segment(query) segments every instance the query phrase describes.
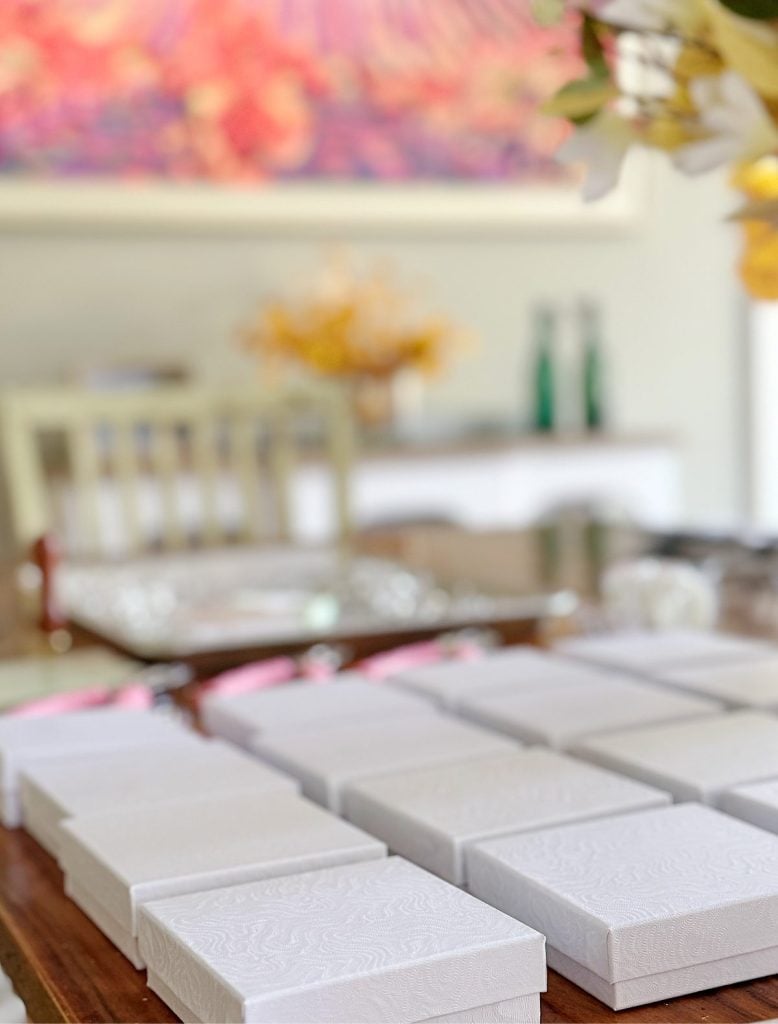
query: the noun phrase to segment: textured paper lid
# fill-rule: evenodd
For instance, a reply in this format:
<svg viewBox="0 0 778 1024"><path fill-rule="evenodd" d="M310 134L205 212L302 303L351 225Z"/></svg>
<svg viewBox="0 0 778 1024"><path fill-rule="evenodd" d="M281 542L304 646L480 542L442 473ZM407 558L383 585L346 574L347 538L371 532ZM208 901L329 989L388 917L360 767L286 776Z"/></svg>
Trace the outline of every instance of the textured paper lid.
<svg viewBox="0 0 778 1024"><path fill-rule="evenodd" d="M733 785L778 776L778 718L764 713L743 711L641 729L635 729L587 739L575 745L574 752L597 763L672 792L677 799L715 802L720 791Z"/></svg>
<svg viewBox="0 0 778 1024"><path fill-rule="evenodd" d="M243 791L258 793L295 792L299 786L296 781L221 741L204 739L182 731L181 736L144 746L142 751L132 748L64 757L53 757L36 761L22 772L21 785L23 820L32 812L37 822L52 830L62 818L127 808L140 804L162 803Z"/></svg>
<svg viewBox="0 0 778 1024"><path fill-rule="evenodd" d="M562 748L585 736L660 722L699 717L721 711L722 704L701 697L671 692L645 683L613 678L590 683L578 683L545 691L502 692L464 699L460 702L460 714L528 742L540 742Z"/></svg>
<svg viewBox="0 0 778 1024"><path fill-rule="evenodd" d="M469 850L470 886L476 895L516 915L545 934L550 945L612 983L710 962L778 945L778 838L712 809L693 803L482 842Z"/></svg>
<svg viewBox="0 0 778 1024"><path fill-rule="evenodd" d="M327 1021L354 1022L411 1022L545 990L544 937L396 856L387 860L311 873L152 903L142 910L139 937L142 954L152 972L201 1020L274 1022Z"/></svg>
<svg viewBox="0 0 778 1024"><path fill-rule="evenodd" d="M554 650L564 655L599 664L650 674L660 669L706 664L716 665L723 661L741 661L777 653L773 645L745 637L708 631L679 629L658 631L635 630L564 639L554 644Z"/></svg>
<svg viewBox="0 0 778 1024"><path fill-rule="evenodd" d="M722 700L729 706L761 708L768 710L778 709L778 656L751 659L747 662L670 670L661 673L659 677L662 683Z"/></svg>
<svg viewBox="0 0 778 1024"><path fill-rule="evenodd" d="M427 715L328 727L320 731L288 732L257 737L251 748L260 756L299 779L306 794L336 811L340 808L342 789L348 782L373 775L439 763L453 762L474 757L515 752L517 744L480 728L434 713L431 708Z"/></svg>
<svg viewBox="0 0 778 1024"><path fill-rule="evenodd" d="M171 804L144 806L69 819L61 825L60 862L66 874L73 877L123 928L135 934L137 904L166 896L384 856L385 845L296 795L269 795L240 793Z"/></svg>
<svg viewBox="0 0 778 1024"><path fill-rule="evenodd" d="M260 692L232 697L215 695L204 698L202 706L202 719L207 730L244 746L254 734L293 728L315 728L325 722L371 719L429 713L430 709L427 703L407 693L403 693L380 684L373 683L354 673L345 673L329 683L292 683L276 686Z"/></svg>
<svg viewBox="0 0 778 1024"><path fill-rule="evenodd" d="M541 690L547 687L597 680L605 674L603 670L576 663L568 659L558 658L537 649L522 647L495 651L487 656L471 661L450 661L406 671L388 680L390 684L419 694L446 708L456 709L463 697L527 688Z"/></svg>
<svg viewBox="0 0 778 1024"><path fill-rule="evenodd" d="M718 806L726 812L773 833L778 833L778 779L764 782L733 787L722 792L717 801Z"/></svg>
<svg viewBox="0 0 778 1024"><path fill-rule="evenodd" d="M39 757L111 749L121 746L138 745L180 735L183 727L173 719L161 713L98 708L93 710L30 718L0 718L0 788L10 789L16 785L19 768Z"/></svg>
<svg viewBox="0 0 778 1024"><path fill-rule="evenodd" d="M363 780L346 787L344 802L346 814L351 821L387 842L389 848L456 884L465 884L465 844L480 839L670 803L669 794L553 752L537 748L512 754L435 766Z"/></svg>

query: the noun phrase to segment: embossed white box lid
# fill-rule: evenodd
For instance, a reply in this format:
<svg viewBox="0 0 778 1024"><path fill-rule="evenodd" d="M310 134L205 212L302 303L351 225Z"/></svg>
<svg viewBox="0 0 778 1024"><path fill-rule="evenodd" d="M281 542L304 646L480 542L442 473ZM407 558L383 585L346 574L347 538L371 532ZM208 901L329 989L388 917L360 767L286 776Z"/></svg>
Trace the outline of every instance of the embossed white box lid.
<svg viewBox="0 0 778 1024"><path fill-rule="evenodd" d="M470 719L528 742L540 742L563 749L581 737L659 722L701 717L722 710L722 704L702 697L673 692L642 682L604 679L598 682L574 684L542 691L499 692L460 700L459 712Z"/></svg>
<svg viewBox="0 0 778 1024"><path fill-rule="evenodd" d="M662 671L657 678L664 684L717 699L732 707L749 707L770 710L778 710L778 655L771 657L753 658L746 662L669 670Z"/></svg>
<svg viewBox="0 0 778 1024"><path fill-rule="evenodd" d="M502 649L471 661L452 661L421 667L401 673L389 680L390 684L423 696L448 709L456 709L462 698L496 692L523 689L541 690L555 686L597 680L608 674L604 670L576 663L569 659L555 657L539 649L524 646Z"/></svg>
<svg viewBox="0 0 778 1024"><path fill-rule="evenodd" d="M778 833L778 779L743 785L724 790L719 796L717 804L724 811L771 832Z"/></svg>
<svg viewBox="0 0 778 1024"><path fill-rule="evenodd" d="M457 885L466 883L465 850L469 844L480 839L542 828L552 825L669 804L669 794L551 751L536 748L510 754L430 767L366 779L346 787L344 799L345 814L351 821L387 842L389 848Z"/></svg>
<svg viewBox="0 0 778 1024"><path fill-rule="evenodd" d="M252 751L300 780L305 794L339 813L343 788L349 782L378 774L496 754L515 752L517 744L488 731L436 713L431 708L427 715L391 718L384 720L328 726L320 731L282 732L256 738L251 745Z"/></svg>
<svg viewBox="0 0 778 1024"><path fill-rule="evenodd" d="M471 892L545 933L549 944L610 983L651 976L778 946L778 837L699 804L684 804L478 843L468 850Z"/></svg>
<svg viewBox="0 0 778 1024"><path fill-rule="evenodd" d="M138 941L149 968L199 1020L289 1023L333 1022L369 1024L403 1024L545 990L544 939L537 932L401 859L394 857L382 861L331 869L156 902L143 907Z"/></svg>
<svg viewBox="0 0 778 1024"><path fill-rule="evenodd" d="M245 747L255 734L288 729L318 728L321 724L374 719L382 720L390 716L404 716L429 713L430 707L425 701L381 684L371 682L355 673L344 673L328 683L311 683L297 682L276 686L259 692L232 697L215 695L204 698L201 709L203 723L208 731Z"/></svg>
<svg viewBox="0 0 778 1024"><path fill-rule="evenodd" d="M295 794L251 794L245 793L194 799L186 803L151 805L72 818L61 825L60 862L64 871L130 934L136 934L137 907L148 900L329 866L385 856L385 845Z"/></svg>
<svg viewBox="0 0 778 1024"><path fill-rule="evenodd" d="M63 758L54 757L35 762L22 772L21 783L22 814L24 823L47 832L54 832L56 846L59 821L69 817L157 803L167 803L241 791L250 793L297 792L298 782L222 741L205 739L182 731L180 737L144 747L142 752L132 748Z"/></svg>
<svg viewBox="0 0 778 1024"><path fill-rule="evenodd" d="M41 758L115 749L119 747L140 746L180 735L183 727L168 715L152 712L97 708L93 710L56 715L26 718L0 718L0 787L5 793L3 822L8 827L15 827L20 823L18 803L14 796L18 791L18 773L24 767Z"/></svg>
<svg viewBox="0 0 778 1024"><path fill-rule="evenodd" d="M742 711L609 734L583 740L574 746L573 751L586 759L672 792L677 800L698 800L714 804L723 789L742 783L778 777L778 718L762 712Z"/></svg>
<svg viewBox="0 0 778 1024"><path fill-rule="evenodd" d="M736 635L700 630L679 629L662 631L634 630L568 638L558 641L554 646L555 652L593 663L648 674L662 669L707 664L716 665L727 660L733 663L777 653L775 646L762 641Z"/></svg>

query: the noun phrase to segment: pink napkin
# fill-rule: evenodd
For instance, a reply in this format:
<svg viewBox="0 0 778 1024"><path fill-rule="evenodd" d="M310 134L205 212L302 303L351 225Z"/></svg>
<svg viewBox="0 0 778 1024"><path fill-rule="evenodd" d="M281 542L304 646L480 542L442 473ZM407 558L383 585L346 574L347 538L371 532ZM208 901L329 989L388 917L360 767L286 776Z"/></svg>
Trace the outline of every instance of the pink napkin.
<svg viewBox="0 0 778 1024"><path fill-rule="evenodd" d="M151 688L139 682L126 684L118 689L112 689L99 685L54 695L22 703L8 710L5 714L16 717L34 717L61 714L104 706L108 706L133 710L150 710L154 704L154 694Z"/></svg>
<svg viewBox="0 0 778 1024"><path fill-rule="evenodd" d="M299 668L299 676L309 682L317 682L322 683L330 681L336 673L336 669L330 664L323 660L316 660L314 659L309 661L303 660Z"/></svg>
<svg viewBox="0 0 778 1024"><path fill-rule="evenodd" d="M369 678L379 681L406 670L436 663L444 659L447 653L446 649L440 640L431 640L403 646L368 657L357 665L358 670Z"/></svg>
<svg viewBox="0 0 778 1024"><path fill-rule="evenodd" d="M203 683L198 694L198 699L206 695L216 694L223 696L234 696L287 682L297 677L298 669L295 661L287 656L250 663L235 669L224 672Z"/></svg>
<svg viewBox="0 0 778 1024"><path fill-rule="evenodd" d="M102 705L108 702L111 696L111 692L106 686L96 686L89 688L67 692L23 703L4 712L5 715L17 717L32 717L52 715L87 709Z"/></svg>
<svg viewBox="0 0 778 1024"><path fill-rule="evenodd" d="M149 686L137 682L130 683L111 693L108 703L113 707L118 707L131 710L150 710L154 704L154 692Z"/></svg>
<svg viewBox="0 0 778 1024"><path fill-rule="evenodd" d="M376 681L380 681L407 670L435 664L448 659L461 660L475 660L483 655L483 649L476 643L470 640L447 637L403 646L366 658L356 666L361 673Z"/></svg>

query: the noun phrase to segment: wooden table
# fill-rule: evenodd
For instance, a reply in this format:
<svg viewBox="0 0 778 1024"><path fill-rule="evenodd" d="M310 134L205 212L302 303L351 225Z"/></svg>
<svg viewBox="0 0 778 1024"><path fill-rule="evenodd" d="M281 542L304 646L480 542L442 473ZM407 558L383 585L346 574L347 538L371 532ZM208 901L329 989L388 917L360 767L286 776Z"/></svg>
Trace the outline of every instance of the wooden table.
<svg viewBox="0 0 778 1024"><path fill-rule="evenodd" d="M62 876L54 860L24 832L0 830L0 962L25 1002L32 1021L102 1022L166 1022L178 1019L146 986L144 972L137 972L64 893ZM406 559L421 569L447 565L450 572L498 588L525 589L533 580L554 586L573 586L590 593L598 567L595 556L607 559L634 549L634 538L610 537L606 542L592 534L581 549L557 536L518 534L464 535L454 531L416 530L369 539L369 550ZM595 1021L644 1022L750 1022L778 1017L778 976L617 1013L551 971L548 992L543 999L542 1021L591 1022ZM25 648L21 633L0 637L0 652L9 654Z"/></svg>

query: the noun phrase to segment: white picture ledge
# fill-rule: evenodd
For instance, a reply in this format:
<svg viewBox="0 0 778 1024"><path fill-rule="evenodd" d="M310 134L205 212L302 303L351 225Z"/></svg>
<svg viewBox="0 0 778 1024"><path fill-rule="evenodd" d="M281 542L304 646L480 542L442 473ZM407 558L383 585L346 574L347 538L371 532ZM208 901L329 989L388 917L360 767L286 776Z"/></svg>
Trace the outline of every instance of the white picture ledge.
<svg viewBox="0 0 778 1024"><path fill-rule="evenodd" d="M454 233L594 232L628 232L642 225L647 215L650 187L647 163L638 157L629 162L618 190L597 204L584 204L575 188L468 184L438 185L337 184L234 187L142 183L122 184L93 181L58 183L0 180L0 230L115 229L202 231L207 230L255 233L318 232L337 235L364 232L406 232L415 229Z"/></svg>

